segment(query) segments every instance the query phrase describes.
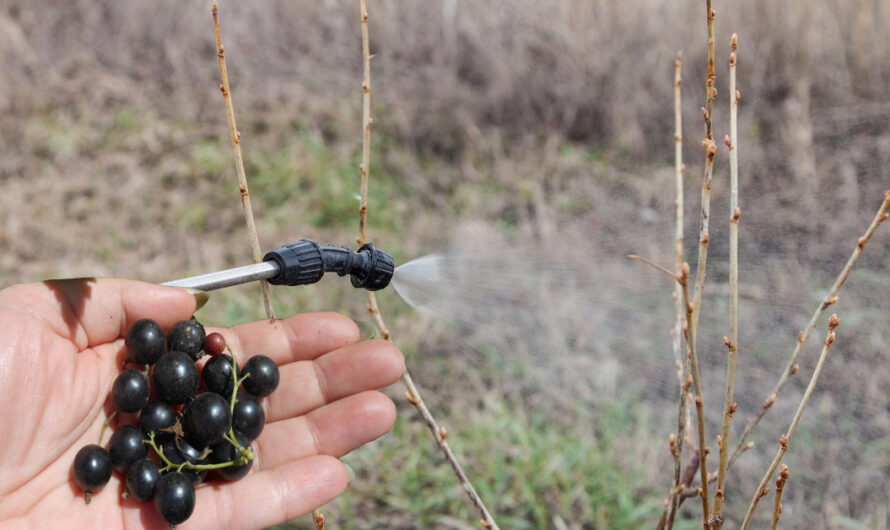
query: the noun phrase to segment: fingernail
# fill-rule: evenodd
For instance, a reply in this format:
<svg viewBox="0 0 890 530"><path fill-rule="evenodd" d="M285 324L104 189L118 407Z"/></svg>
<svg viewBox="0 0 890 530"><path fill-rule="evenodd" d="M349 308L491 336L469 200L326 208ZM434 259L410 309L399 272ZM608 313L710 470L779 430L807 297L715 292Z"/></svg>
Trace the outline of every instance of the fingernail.
<svg viewBox="0 0 890 530"><path fill-rule="evenodd" d="M201 290L190 288L185 289L195 297L196 303L195 311L197 311L203 307L207 302L209 298L209 294L206 292Z"/></svg>
<svg viewBox="0 0 890 530"><path fill-rule="evenodd" d="M372 339L377 337L377 330L376 326L368 322L362 321L356 321L356 325L358 326L360 333L360 340L365 340Z"/></svg>

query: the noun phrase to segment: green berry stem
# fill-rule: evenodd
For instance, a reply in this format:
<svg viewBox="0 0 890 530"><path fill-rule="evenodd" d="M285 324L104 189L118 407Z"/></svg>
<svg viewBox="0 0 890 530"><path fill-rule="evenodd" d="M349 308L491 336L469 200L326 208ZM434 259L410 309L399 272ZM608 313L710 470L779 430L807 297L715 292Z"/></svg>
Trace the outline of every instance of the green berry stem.
<svg viewBox="0 0 890 530"><path fill-rule="evenodd" d="M117 410L115 410L107 417L100 432L98 443L101 447L104 436L104 434L110 423L117 413Z"/></svg>
<svg viewBox="0 0 890 530"><path fill-rule="evenodd" d="M240 385L249 375L248 374L239 380L238 376L237 359L235 353L227 344L226 348L232 359L232 371L234 384L230 401L230 415L234 415L234 407L237 401L237 392ZM237 440L234 434L234 431L230 424L229 435L229 440L242 455L243 459L245 449Z"/></svg>
<svg viewBox="0 0 890 530"><path fill-rule="evenodd" d="M218 469L246 464L246 463L254 458L252 448L239 448L240 457L231 461L214 464L193 464L187 461L180 464L174 464L163 454L163 449L157 446L154 433L150 433L148 440L143 440L143 443L150 445L155 452L164 463L166 465L159 470L166 471L174 468L178 471L185 469L195 470L200 471Z"/></svg>

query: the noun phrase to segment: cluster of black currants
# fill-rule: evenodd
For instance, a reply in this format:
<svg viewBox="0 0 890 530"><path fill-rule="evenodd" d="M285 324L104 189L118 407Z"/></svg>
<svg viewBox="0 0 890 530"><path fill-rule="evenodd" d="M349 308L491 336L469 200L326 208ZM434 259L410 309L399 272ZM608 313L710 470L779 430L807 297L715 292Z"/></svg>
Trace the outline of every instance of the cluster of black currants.
<svg viewBox="0 0 890 530"><path fill-rule="evenodd" d="M172 526L188 520L195 506L195 485L214 478L226 481L238 480L250 471L254 457L251 444L262 432L266 416L258 400L272 393L279 384L279 369L271 358L261 355L253 356L239 369L234 355L219 332L206 335L204 327L195 319L177 322L166 336L158 323L148 318L136 322L126 333L126 364L143 366L143 370L127 368L114 381L111 394L117 412L138 413L138 425L120 425L113 433L106 449L102 447L102 433L98 444L85 445L76 455L73 467L74 480L85 492L86 502L107 484L114 468L125 476L125 496L141 502L153 501L160 515ZM205 355L211 357L200 370L196 362Z"/></svg>

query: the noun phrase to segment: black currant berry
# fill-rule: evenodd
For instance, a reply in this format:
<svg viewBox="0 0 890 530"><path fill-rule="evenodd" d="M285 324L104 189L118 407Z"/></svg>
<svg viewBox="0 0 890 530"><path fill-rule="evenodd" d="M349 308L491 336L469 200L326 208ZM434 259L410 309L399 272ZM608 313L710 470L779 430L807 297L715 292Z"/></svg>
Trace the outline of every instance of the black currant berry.
<svg viewBox="0 0 890 530"><path fill-rule="evenodd" d="M97 444L90 444L80 449L76 455L73 466L73 475L76 483L86 494L87 503L89 503L91 494L100 491L108 482L111 476L113 466L109 452Z"/></svg>
<svg viewBox="0 0 890 530"><path fill-rule="evenodd" d="M133 425L124 425L115 430L110 439L108 451L112 460L114 468L122 472L126 472L130 465L134 462L145 458L147 454L147 447L143 442L145 437L141 429Z"/></svg>
<svg viewBox="0 0 890 530"><path fill-rule="evenodd" d="M194 363L193 358L186 353L177 351L172 351L161 358L153 368L152 380L160 398L168 404L182 404L194 395L198 387L199 377L198 370Z"/></svg>
<svg viewBox="0 0 890 530"><path fill-rule="evenodd" d="M159 480L155 492L154 505L161 516L171 525L179 524L187 520L193 512L195 501L195 491L191 479L183 473L177 472L173 472L163 475Z"/></svg>
<svg viewBox="0 0 890 530"><path fill-rule="evenodd" d="M239 431L250 441L254 441L263 431L265 420L265 416L263 408L256 398L251 395L244 392L238 392L232 415L232 429Z"/></svg>
<svg viewBox="0 0 890 530"><path fill-rule="evenodd" d="M204 351L209 355L214 356L218 356L224 353L226 346L225 338L219 333L214 332L209 334L205 339L203 347Z"/></svg>
<svg viewBox="0 0 890 530"><path fill-rule="evenodd" d="M122 412L138 412L148 401L150 390L148 379L142 372L132 369L128 369L118 375L114 382L112 390L112 397L115 407Z"/></svg>
<svg viewBox="0 0 890 530"><path fill-rule="evenodd" d="M180 351L191 355L193 360L199 360L206 336L205 328L195 319L177 322L170 331L167 338L170 351Z"/></svg>
<svg viewBox="0 0 890 530"><path fill-rule="evenodd" d="M272 359L263 355L257 355L249 359L242 368L240 376L243 377L250 373L250 376L244 380L243 387L247 392L256 397L263 397L272 393L278 386L280 377L278 367Z"/></svg>
<svg viewBox="0 0 890 530"><path fill-rule="evenodd" d="M232 371L232 358L226 354L211 358L204 366L202 372L202 380L207 391L218 394L228 400L231 397L234 385L234 381Z"/></svg>
<svg viewBox="0 0 890 530"><path fill-rule="evenodd" d="M160 447L167 459L172 463L176 465L186 463L186 462L197 465L202 465L207 463L207 458L201 458L203 452L203 448L199 450L190 444L184 439L177 439L171 435L165 435L160 443ZM195 484L201 483L207 475L207 470L198 470L183 468L182 473L186 474Z"/></svg>
<svg viewBox="0 0 890 530"><path fill-rule="evenodd" d="M165 352L166 344L166 336L158 323L150 319L141 319L132 325L126 334L125 343L128 361L139 364L146 365L154 364Z"/></svg>
<svg viewBox="0 0 890 530"><path fill-rule="evenodd" d="M154 496L156 487L160 478L159 468L155 463L149 460L143 459L132 463L127 471L126 478L126 489L128 497L140 502L146 502L151 500Z"/></svg>
<svg viewBox="0 0 890 530"><path fill-rule="evenodd" d="M211 463L223 463L232 461L241 457L240 453L234 445L226 439L218 444L211 446L212 452L210 456ZM253 464L253 460L250 460L244 464L217 469L215 471L218 476L226 480L233 481L244 477L250 470ZM249 447L250 441L240 431L234 430L235 438L243 448Z"/></svg>
<svg viewBox="0 0 890 530"><path fill-rule="evenodd" d="M228 401L219 395L211 392L206 392L200 394L186 406L183 412L182 424L185 435L189 442L196 446L201 447L219 443L230 429L231 415Z"/></svg>
<svg viewBox="0 0 890 530"><path fill-rule="evenodd" d="M140 427L147 437L151 432L157 436L161 434L162 430L173 426L176 421L176 413L171 406L161 401L156 400L152 400L145 405L140 413Z"/></svg>

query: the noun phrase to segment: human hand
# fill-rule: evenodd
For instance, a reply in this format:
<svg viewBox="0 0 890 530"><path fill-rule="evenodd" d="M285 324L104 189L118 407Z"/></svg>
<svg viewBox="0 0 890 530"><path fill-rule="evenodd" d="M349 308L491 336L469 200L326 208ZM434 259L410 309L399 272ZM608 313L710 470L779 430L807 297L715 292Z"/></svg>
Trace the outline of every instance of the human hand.
<svg viewBox="0 0 890 530"><path fill-rule="evenodd" d="M114 411L108 394L125 358L123 334L138 318L153 318L167 331L176 321L189 319L195 309L195 298L185 290L120 279L80 279L17 285L0 291L0 526L43 528L167 528L151 504L120 498L125 486L117 472L88 506L70 473L75 454L82 446L97 443L104 421ZM221 333L242 362L250 355L265 354L280 365L281 386L263 401L267 425L254 444L255 461L250 474L236 482L197 487L194 514L179 528L261 528L295 518L333 499L345 489L349 477L338 457L386 433L396 420L393 402L375 389L395 382L404 370L404 357L390 342L360 341L357 327L349 318L329 312L296 315L276 322L261 321L223 329L207 328ZM136 423L137 414L118 414L117 424Z"/></svg>

